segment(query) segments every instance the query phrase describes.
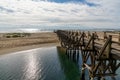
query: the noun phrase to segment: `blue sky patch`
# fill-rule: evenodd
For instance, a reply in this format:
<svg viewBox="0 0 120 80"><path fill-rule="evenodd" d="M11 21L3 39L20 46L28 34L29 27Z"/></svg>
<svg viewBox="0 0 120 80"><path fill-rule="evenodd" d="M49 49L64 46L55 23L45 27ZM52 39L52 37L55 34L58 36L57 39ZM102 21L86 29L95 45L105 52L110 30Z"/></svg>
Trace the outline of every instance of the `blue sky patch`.
<svg viewBox="0 0 120 80"><path fill-rule="evenodd" d="M0 5L0 10L3 11L9 12L11 13L15 12L13 10L5 8L1 6Z"/></svg>
<svg viewBox="0 0 120 80"><path fill-rule="evenodd" d="M84 2L86 0L49 0L47 1L53 2L60 3L73 2Z"/></svg>
<svg viewBox="0 0 120 80"><path fill-rule="evenodd" d="M88 2L85 0L47 0L50 2L63 3L67 3L71 2L76 3L80 3L85 4L89 6L97 6L97 4L92 3Z"/></svg>

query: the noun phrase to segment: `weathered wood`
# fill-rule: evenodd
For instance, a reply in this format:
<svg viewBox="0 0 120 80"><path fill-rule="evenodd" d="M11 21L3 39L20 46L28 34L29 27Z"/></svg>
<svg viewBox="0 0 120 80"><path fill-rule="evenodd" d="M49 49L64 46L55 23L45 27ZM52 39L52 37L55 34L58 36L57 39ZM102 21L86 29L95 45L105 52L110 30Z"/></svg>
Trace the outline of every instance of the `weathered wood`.
<svg viewBox="0 0 120 80"><path fill-rule="evenodd" d="M118 40L120 46L120 33L119 31L119 35Z"/></svg>
<svg viewBox="0 0 120 80"><path fill-rule="evenodd" d="M102 57L104 57L109 58L109 56L111 49L111 37L109 37L109 38L105 43L103 47L100 52L100 53L98 57L98 59ZM108 52L105 51L105 50L108 46ZM102 55L103 55L104 56L102 56Z"/></svg>
<svg viewBox="0 0 120 80"><path fill-rule="evenodd" d="M108 39L107 38L107 34L108 33L104 32L104 40Z"/></svg>
<svg viewBox="0 0 120 80"><path fill-rule="evenodd" d="M117 64L116 61L119 60L120 60L120 47L119 43L120 43L118 39L118 42L114 41L113 41L112 37L115 35L107 35L107 32L104 32L103 38L100 38L98 34L96 33L98 32L94 32L91 36L91 34L88 30L87 36L85 32L77 31L65 31L59 30L56 32L58 35L59 39L61 42L62 47L63 47L73 52L68 53L70 54L68 55L74 59L72 60L76 59L76 54L78 58L77 49L79 52L79 48L81 50L82 60L83 64L82 62L82 67L83 69L87 68L89 71L89 77L90 75L91 79L94 79L94 77L99 76L99 79L103 77L103 75L109 75L107 76L115 75L116 70L120 67L120 63ZM89 57L90 59L90 64L87 63L88 59ZM120 38L120 33L119 36ZM83 71L84 73L84 70Z"/></svg>

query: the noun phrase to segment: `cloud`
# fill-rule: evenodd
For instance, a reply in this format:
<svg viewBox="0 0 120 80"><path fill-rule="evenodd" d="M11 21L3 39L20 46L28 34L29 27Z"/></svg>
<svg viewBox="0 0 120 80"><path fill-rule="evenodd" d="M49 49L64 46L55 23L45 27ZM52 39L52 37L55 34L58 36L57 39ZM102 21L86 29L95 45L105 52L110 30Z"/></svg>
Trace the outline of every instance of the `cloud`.
<svg viewBox="0 0 120 80"><path fill-rule="evenodd" d="M82 26L86 26L103 27L111 27L116 26L120 27L120 8L119 10L120 4L119 6L120 2L119 0L114 1L112 0L82 0L77 3L75 2L67 2L67 3L62 2L58 2L47 0L0 0L0 24L5 24L12 25L16 24L21 25L29 25L27 24L36 25L49 25L71 24L78 24Z"/></svg>
<svg viewBox="0 0 120 80"><path fill-rule="evenodd" d="M13 13L14 11L10 9L5 8L0 6L0 11L3 12L1 11L5 12L4 11L6 12Z"/></svg>

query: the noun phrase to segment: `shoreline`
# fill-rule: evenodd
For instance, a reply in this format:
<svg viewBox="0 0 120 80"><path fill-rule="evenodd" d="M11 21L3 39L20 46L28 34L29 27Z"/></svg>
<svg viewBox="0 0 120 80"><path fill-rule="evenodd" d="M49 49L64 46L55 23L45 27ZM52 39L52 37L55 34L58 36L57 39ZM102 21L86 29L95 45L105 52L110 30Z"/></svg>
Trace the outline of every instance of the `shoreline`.
<svg viewBox="0 0 120 80"><path fill-rule="evenodd" d="M50 32L46 32L42 33L8 33L0 34L0 55L9 54L9 53L21 51L26 50L37 48L42 47L58 46L59 45L59 41L57 36L56 33Z"/></svg>
<svg viewBox="0 0 120 80"><path fill-rule="evenodd" d="M48 47L57 46L61 45L57 42L58 43L46 43L33 45L19 46L18 46L11 48L6 48L0 49L0 56L3 55L8 54L12 54L12 53L21 51L33 49L37 48Z"/></svg>

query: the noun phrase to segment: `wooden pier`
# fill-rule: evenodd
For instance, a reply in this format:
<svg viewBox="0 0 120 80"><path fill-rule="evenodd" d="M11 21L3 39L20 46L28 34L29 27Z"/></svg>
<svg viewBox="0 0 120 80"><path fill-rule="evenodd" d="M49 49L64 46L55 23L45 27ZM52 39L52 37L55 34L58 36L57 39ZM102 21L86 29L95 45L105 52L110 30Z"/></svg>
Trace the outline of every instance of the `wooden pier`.
<svg viewBox="0 0 120 80"><path fill-rule="evenodd" d="M62 47L66 49L66 54L74 59L78 60L78 54L80 54L81 54L82 58L82 80L83 80L85 70L86 68L89 72L89 74L90 80L94 80L95 77L99 78L97 79L100 80L104 80L105 78L105 76L111 76L112 79L114 79L114 77L116 74L117 69L120 67L120 37L120 33L114 34L112 33L102 32L98 34L97 32L84 31L86 32L80 31L70 31L58 30L56 32L58 36ZM81 52L79 53L79 49ZM89 64L88 62L89 60Z"/></svg>

